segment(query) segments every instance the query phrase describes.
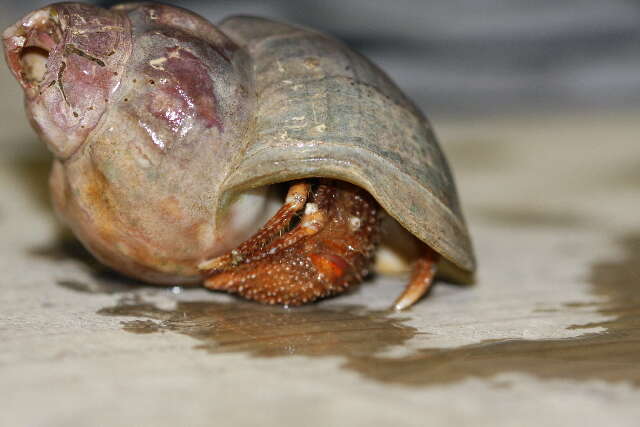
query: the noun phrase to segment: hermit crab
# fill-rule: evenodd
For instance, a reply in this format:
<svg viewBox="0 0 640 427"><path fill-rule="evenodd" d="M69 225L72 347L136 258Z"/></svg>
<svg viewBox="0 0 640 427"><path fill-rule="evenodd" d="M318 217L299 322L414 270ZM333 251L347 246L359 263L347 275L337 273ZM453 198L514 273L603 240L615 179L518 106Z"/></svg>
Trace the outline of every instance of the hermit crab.
<svg viewBox="0 0 640 427"><path fill-rule="evenodd" d="M410 306L430 288L437 266L469 278L475 269L473 251L449 168L427 119L379 68L338 41L317 31L254 17L230 17L216 26L192 12L168 5L148 3L122 4L109 9L79 3L57 3L32 12L2 33L7 64L24 90L30 122L55 156L49 183L55 210L82 242L103 263L126 274L151 283L169 285L203 284L207 288L232 292L267 304L297 305L338 293L361 281L369 271L381 237L382 217L391 218L419 242L412 279L394 305L398 310ZM270 201L277 185L288 188L279 208L272 208ZM393 231L386 239L404 235Z"/></svg>

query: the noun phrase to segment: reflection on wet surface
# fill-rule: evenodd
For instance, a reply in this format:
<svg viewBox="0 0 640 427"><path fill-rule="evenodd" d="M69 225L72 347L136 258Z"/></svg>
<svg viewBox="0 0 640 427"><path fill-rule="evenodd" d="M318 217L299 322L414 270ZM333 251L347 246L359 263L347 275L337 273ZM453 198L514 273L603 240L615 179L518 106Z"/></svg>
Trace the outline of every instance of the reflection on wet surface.
<svg viewBox="0 0 640 427"><path fill-rule="evenodd" d="M530 374L538 377L586 380L628 381L640 388L640 235L621 240L626 255L620 259L604 261L592 266L591 277L593 292L605 300L596 310L613 319L595 324L577 326L573 328L603 327L607 332L586 334L577 338L541 340L490 340L477 344L450 349L424 348L404 357L395 358L380 356L383 351L403 344L420 331L405 324L406 318L391 316L388 312L368 310L361 307L332 308L313 306L290 310L242 302L227 303L209 302L179 302L175 309L164 310L143 301L123 300L120 304L100 310L101 315L138 317L144 319L123 321L123 330L133 333L144 334L172 331L193 337L199 341L197 348L213 353L244 353L257 357L278 357L297 355L314 357L341 356L345 359L343 367L378 381L416 386L455 382L469 378L490 378L501 373L513 372ZM584 308L584 304L566 304L565 310Z"/></svg>
<svg viewBox="0 0 640 427"><path fill-rule="evenodd" d="M202 341L197 347L215 353L241 352L260 357L276 357L290 355L367 357L396 345L401 345L418 332L415 328L404 325L402 320L390 318L382 311L372 311L359 307L322 308L315 306L292 309L265 306L246 302L223 303L211 302L179 302L174 310L162 310L148 303L124 304L100 310L100 314L112 316L136 316L147 320L123 321L123 327L127 332L144 333L172 331L185 334Z"/></svg>

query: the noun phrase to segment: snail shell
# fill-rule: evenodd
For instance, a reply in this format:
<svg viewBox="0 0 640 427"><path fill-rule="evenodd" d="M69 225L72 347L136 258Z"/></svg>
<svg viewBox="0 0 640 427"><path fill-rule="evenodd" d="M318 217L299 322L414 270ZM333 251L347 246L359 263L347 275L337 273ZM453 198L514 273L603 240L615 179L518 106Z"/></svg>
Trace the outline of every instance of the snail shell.
<svg viewBox="0 0 640 427"><path fill-rule="evenodd" d="M458 273L470 274L476 269L473 252L451 173L428 120L379 68L335 39L312 30L260 18L232 16L215 27L200 16L180 8L152 3L118 5L110 10L79 3L59 3L34 11L3 33L6 60L25 92L26 108L34 128L56 156L50 181L55 209L82 242L102 262L126 274L158 284L193 283L201 281L197 263L233 249L269 217L268 185L302 178L323 177L347 181L367 190L398 223L441 255Z"/></svg>

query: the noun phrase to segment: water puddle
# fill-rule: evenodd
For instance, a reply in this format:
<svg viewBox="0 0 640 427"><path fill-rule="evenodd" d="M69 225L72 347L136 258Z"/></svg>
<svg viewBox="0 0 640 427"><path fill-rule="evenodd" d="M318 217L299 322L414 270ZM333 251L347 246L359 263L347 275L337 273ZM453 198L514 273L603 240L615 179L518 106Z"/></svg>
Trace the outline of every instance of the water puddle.
<svg viewBox="0 0 640 427"><path fill-rule="evenodd" d="M123 329L129 332L143 334L171 331L187 335L200 341L198 348L214 353L244 352L256 357L278 357L292 355L319 357L330 356L366 357L404 343L418 332L415 328L403 324L403 319L389 318L384 311L373 311L355 306L335 308L306 307L293 309L263 306L245 302L224 303L210 302L179 302L174 310L164 310L147 303L122 304L100 310L99 314L113 316L131 316L146 319L123 321Z"/></svg>
<svg viewBox="0 0 640 427"><path fill-rule="evenodd" d="M540 378L584 380L597 379L614 382L627 381L640 388L640 236L631 236L619 242L626 252L619 260L603 261L592 266L590 280L594 293L606 302L592 309L613 318L609 321L573 327L580 328L599 326L607 330L602 333L590 333L576 338L541 340L490 340L477 344L450 349L424 348L404 357L385 357L380 354L393 347L401 346L420 331L406 324L406 318L360 307L324 307L320 305L288 310L242 302L225 303L213 302L179 302L174 309L164 310L140 299L125 298L117 305L100 309L100 315L139 318L135 320L122 320L124 331L137 334L178 333L197 339L197 348L213 353L244 353L256 357L284 357L293 355L313 357L340 356L345 360L342 366L375 381L412 386L422 386L455 382L470 378L491 378L500 373L512 372L529 374ZM567 304L566 310L591 308L580 304Z"/></svg>

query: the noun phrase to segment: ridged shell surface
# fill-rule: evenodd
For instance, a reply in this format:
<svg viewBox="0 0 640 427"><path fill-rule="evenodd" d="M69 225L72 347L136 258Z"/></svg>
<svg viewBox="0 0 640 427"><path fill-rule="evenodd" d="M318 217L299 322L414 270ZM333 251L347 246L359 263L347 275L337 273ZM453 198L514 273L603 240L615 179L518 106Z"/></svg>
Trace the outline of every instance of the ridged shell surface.
<svg viewBox="0 0 640 427"><path fill-rule="evenodd" d="M257 101L255 136L250 141L239 165L225 182L225 190L236 190L306 177L330 177L351 182L368 190L387 212L414 235L437 251L448 261L466 273L474 272L475 262L471 242L460 207L453 176L430 125L422 113L379 68L335 39L318 32L260 18L239 16L227 19L219 25L220 30L248 52L252 59Z"/></svg>

